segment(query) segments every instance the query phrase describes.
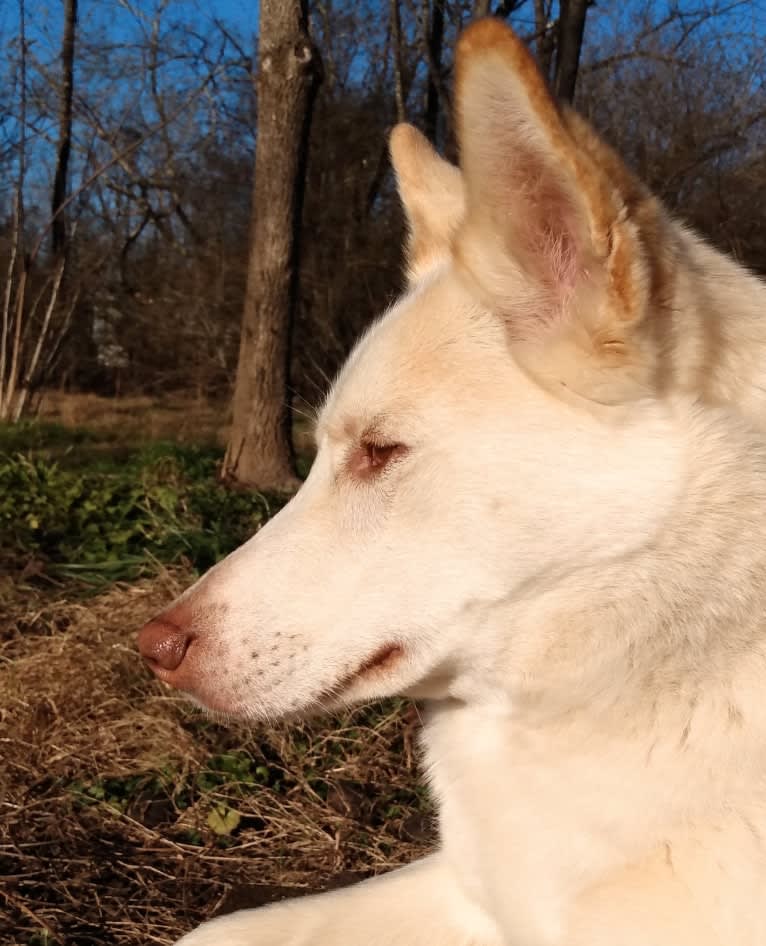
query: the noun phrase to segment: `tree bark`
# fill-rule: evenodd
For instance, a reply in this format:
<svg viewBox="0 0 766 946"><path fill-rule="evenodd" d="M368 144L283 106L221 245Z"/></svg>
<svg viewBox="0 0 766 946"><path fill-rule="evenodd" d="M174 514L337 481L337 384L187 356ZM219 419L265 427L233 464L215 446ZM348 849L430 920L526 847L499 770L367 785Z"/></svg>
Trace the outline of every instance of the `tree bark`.
<svg viewBox="0 0 766 946"><path fill-rule="evenodd" d="M473 11L473 17L476 19L488 16L493 16L504 19L521 7L526 0L500 0L493 11L491 0L475 0Z"/></svg>
<svg viewBox="0 0 766 946"><path fill-rule="evenodd" d="M551 71L556 40L555 30L549 27L551 12L551 0L534 0L535 22L535 37L537 56L539 66L548 83L551 84Z"/></svg>
<svg viewBox="0 0 766 946"><path fill-rule="evenodd" d="M51 243L54 256L64 256L67 242L67 230L65 214L63 209L67 194L68 168L71 149L73 85L77 13L77 0L64 0L64 24L61 51L61 79L58 122L59 128L57 155L53 187L51 209L52 214L51 235Z"/></svg>
<svg viewBox="0 0 766 946"><path fill-rule="evenodd" d="M403 74L403 61L401 27L399 0L391 0L390 15L393 66L394 70L394 86L397 122L401 123L406 121L406 109Z"/></svg>
<svg viewBox="0 0 766 946"><path fill-rule="evenodd" d="M556 66L554 81L554 92L559 99L569 102L573 101L582 45L587 11L590 0L560 0L560 14L557 38Z"/></svg>
<svg viewBox="0 0 766 946"><path fill-rule="evenodd" d="M424 124L425 135L432 141L436 140L441 84L442 56L444 29L444 0L431 0L427 40L428 52L428 78Z"/></svg>
<svg viewBox="0 0 766 946"><path fill-rule="evenodd" d="M289 384L290 341L295 302L299 234L309 130L314 97L322 74L319 56L308 34L306 4L300 0L260 0L259 68L257 77L258 123L248 271L239 356L233 402L233 423L222 472L223 480L237 487L284 491L297 487L292 441Z"/></svg>

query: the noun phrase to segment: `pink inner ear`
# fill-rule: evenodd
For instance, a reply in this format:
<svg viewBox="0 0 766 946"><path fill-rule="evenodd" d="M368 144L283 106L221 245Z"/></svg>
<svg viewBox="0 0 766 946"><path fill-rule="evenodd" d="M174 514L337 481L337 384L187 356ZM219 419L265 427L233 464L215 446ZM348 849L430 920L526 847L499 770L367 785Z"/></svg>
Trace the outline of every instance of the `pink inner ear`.
<svg viewBox="0 0 766 946"><path fill-rule="evenodd" d="M485 101L473 111L470 131L465 140L467 164L466 173L469 190L469 213L471 202L486 220L491 220L505 251L537 285L556 307L570 295L585 262L583 256L586 221L583 209L567 182L568 169L564 165L565 158L543 129L510 104L504 94Z"/></svg>
<svg viewBox="0 0 766 946"><path fill-rule="evenodd" d="M509 251L516 256L526 271L557 298L567 295L574 288L582 260L578 237L578 212L570 195L556 173L545 167L540 156L518 148L504 175L506 179L503 189L507 200L509 232L505 240Z"/></svg>
<svg viewBox="0 0 766 946"><path fill-rule="evenodd" d="M540 264L543 269L542 278L549 283L551 289L557 296L566 296L574 289L580 269L580 255L575 235L566 225L566 211L562 211L558 221L562 227L542 226L537 244L539 249L537 255Z"/></svg>

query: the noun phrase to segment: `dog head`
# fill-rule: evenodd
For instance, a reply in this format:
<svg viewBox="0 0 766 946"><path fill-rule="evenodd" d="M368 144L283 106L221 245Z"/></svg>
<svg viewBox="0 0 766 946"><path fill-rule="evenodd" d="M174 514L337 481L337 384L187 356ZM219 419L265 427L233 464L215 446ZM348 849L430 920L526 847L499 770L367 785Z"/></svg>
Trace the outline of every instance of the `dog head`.
<svg viewBox="0 0 766 946"><path fill-rule="evenodd" d="M317 457L308 478L294 499L252 539L214 568L141 633L140 648L157 675L215 710L240 716L272 718L402 693L435 699L467 694L491 668L512 629L512 606L554 575L628 554L649 539L673 498L678 461L666 409L658 397L650 323L663 303L665 273L650 247L662 229L661 210L578 118L557 108L524 45L497 20L471 26L458 43L456 97L461 171L444 162L414 129L401 125L392 136L392 156L409 225L409 289L358 344L327 398L316 427Z"/></svg>

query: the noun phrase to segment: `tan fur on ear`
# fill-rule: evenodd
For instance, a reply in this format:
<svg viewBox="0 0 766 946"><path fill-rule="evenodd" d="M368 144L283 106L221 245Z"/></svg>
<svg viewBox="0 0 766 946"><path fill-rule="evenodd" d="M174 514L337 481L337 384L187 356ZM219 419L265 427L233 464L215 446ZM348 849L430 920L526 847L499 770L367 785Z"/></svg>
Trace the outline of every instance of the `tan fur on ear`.
<svg viewBox="0 0 766 946"><path fill-rule="evenodd" d="M642 377L650 377L652 367L642 353L648 312L657 312L663 281L667 281L663 253L667 220L660 205L580 116L555 102L529 50L513 31L495 17L472 24L459 39L456 52L456 119L466 204L466 221L455 238L454 253L458 265L486 302L506 317L512 337L527 339L554 325L588 351L610 365L631 363Z"/></svg>
<svg viewBox="0 0 766 946"><path fill-rule="evenodd" d="M621 157L600 137L589 123L570 106L563 105L560 112L561 118L570 136L579 150L587 154L591 162L607 175L613 189L619 193L621 201L632 211L643 201L655 199L648 188L625 164Z"/></svg>
<svg viewBox="0 0 766 946"><path fill-rule="evenodd" d="M515 151L523 149L526 143L520 133L530 136L530 144L546 152L553 172L558 168L571 178L578 196L585 204L591 219L596 252L604 252L608 228L620 209L620 202L609 181L597 173L587 155L579 149L569 133L563 116L529 50L514 32L495 17L477 21L467 28L459 38L456 53L456 99L462 169L467 173L466 162L471 160L474 150L470 145L475 142L487 150L501 142L479 138L483 130L488 132L487 121L500 116L492 115L492 107L507 111L507 128L517 139L510 142ZM503 98L493 102L487 100L499 94ZM513 151L503 156L512 161ZM477 99L485 98L483 109Z"/></svg>
<svg viewBox="0 0 766 946"><path fill-rule="evenodd" d="M637 395L658 382L658 325L667 318L675 255L668 218L661 205L579 115L555 102L529 50L513 31L498 19L486 19L469 26L458 41L456 53L456 125L466 205L465 221L453 239L453 255L459 271L482 300L505 318L511 340L526 342L545 338L544 352L524 345L525 357L539 359L544 371L564 372L559 381L597 400L611 401Z"/></svg>
<svg viewBox="0 0 766 946"><path fill-rule="evenodd" d="M409 280L413 283L438 262L448 257L452 238L464 218L465 208L463 181L459 169L440 157L425 137L411 125L399 124L392 131L389 143L392 163L396 176L399 193L408 223L407 267Z"/></svg>
<svg viewBox="0 0 766 946"><path fill-rule="evenodd" d="M634 224L637 245L630 248L644 259L649 270L648 303L654 301L660 309L667 300L670 264L663 254L668 238L668 216L661 203L641 180L628 168L620 157L594 130L589 123L569 106L562 109L562 118L577 147L588 156L600 175L608 177L613 193L619 194L623 216ZM632 316L641 316L640 312L633 312L630 281L620 281L617 277L615 259L612 270L614 292L626 297L626 311Z"/></svg>

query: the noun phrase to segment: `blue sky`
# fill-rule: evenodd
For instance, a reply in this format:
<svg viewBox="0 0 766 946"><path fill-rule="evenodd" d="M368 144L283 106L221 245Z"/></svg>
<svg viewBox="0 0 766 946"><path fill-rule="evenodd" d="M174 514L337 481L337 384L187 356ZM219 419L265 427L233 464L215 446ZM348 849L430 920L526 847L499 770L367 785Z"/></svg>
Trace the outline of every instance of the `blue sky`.
<svg viewBox="0 0 766 946"><path fill-rule="evenodd" d="M258 27L259 0L170 0L167 13L188 23L196 21L200 25L215 18L219 19L239 35L246 45L251 46ZM156 0L80 0L80 27L85 33L90 25L98 24L106 27L116 41L126 32L125 25L130 17L127 8L146 14L156 5ZM63 0L24 0L29 37L49 47L50 51L57 47L60 40ZM597 40L600 29L614 29L617 21L624 21L647 0L600 0L590 12L586 39ZM743 23L756 28L761 35L766 34L766 0L747 0L741 4L731 0L705 0L707 4L731 11L726 18L731 28L732 43L736 40L737 27ZM0 0L0 42L7 41L17 30L19 0ZM700 0L649 0L656 18L661 18L670 5L691 12L704 4Z"/></svg>
<svg viewBox="0 0 766 946"><path fill-rule="evenodd" d="M259 14L259 0L79 0L79 37L83 43L109 51L92 68L103 71L104 89L127 90L115 93L104 106L120 106L119 95L129 96L145 76L135 72L135 63L140 61L141 36L149 31L152 12L164 1L163 30L178 56L166 69L172 83L173 69L206 71L206 63L187 51L195 45L188 41L188 35L209 36L206 26L218 19L234 34L247 57L253 52ZM762 60L766 42L766 0L599 0L590 12L586 29L586 44L592 51L603 43L611 50L617 37L629 45L636 34L630 22L641 8L650 9L652 20L661 20L670 7L689 13L704 6L715 6L728 12L702 29L715 30L727 56ZM27 24L27 37L33 59L42 64L43 70L59 56L63 16L63 0L23 0ZM18 32L19 0L0 0L0 50L8 47L5 75L15 60L15 53L9 45ZM367 0L366 9L380 11L380 23L369 25L383 27L388 7L382 0ZM133 64L132 86L122 70L125 62ZM336 7L352 9L356 0L336 0ZM43 128L38 130L40 146L49 152ZM763 67L755 71L753 83L763 82ZM741 37L750 35L750 43L743 42ZM0 82L5 73L0 63ZM524 30L525 24L519 19L519 29ZM131 48L131 40L139 45ZM215 59L215 49L209 53Z"/></svg>
<svg viewBox="0 0 766 946"><path fill-rule="evenodd" d="M202 24L218 18L230 29L237 33L246 44L251 45L258 28L259 2L240 2L236 0L171 0L165 17L179 19L186 23ZM79 27L81 34L86 35L95 28L103 28L115 42L130 32L131 9L139 16L149 14L157 5L155 0L79 0ZM27 33L28 39L50 54L58 50L63 20L63 0L24 0ZM0 0L0 45L4 45L18 32L19 0Z"/></svg>
<svg viewBox="0 0 766 946"><path fill-rule="evenodd" d="M78 44L108 51L100 57L77 57L76 90L87 87L87 75L95 70L103 76L102 88L112 96L106 100L92 99L102 114L117 113L124 107L127 124L131 121L130 103L142 113L145 121L153 125L151 98L148 94L138 97L142 82L140 70L142 39L151 29L151 15L161 0L79 0ZM173 48L173 56L194 47L194 42L184 39L185 34L210 35L208 28L214 19L220 20L237 39L246 55L252 54L258 25L259 3L234 0L165 0L162 30L172 39L165 49ZM30 88L41 88L39 78L59 56L63 22L63 0L23 0L27 42L29 50L28 81ZM33 127L28 128L27 141L28 167L27 184L31 197L44 203L48 191L53 151L50 146L54 131L53 103L49 103L47 117L38 117L47 110L44 105L33 109ZM8 50L0 67L0 82L4 82L6 92L17 100L17 91L13 88L19 27L19 0L0 0L0 51ZM164 87L172 92L174 70L181 70L185 77L179 84L182 89L193 88L210 66L192 54L191 60L178 59L164 67ZM13 118L0 114L0 150L18 134ZM0 210L5 203L10 180L0 181ZM209 49L210 59L215 62L220 44L220 37ZM71 174L76 184L80 170L76 154ZM217 86L217 95L226 95L225 82Z"/></svg>
<svg viewBox="0 0 766 946"><path fill-rule="evenodd" d="M258 0L250 3L239 0L215 0L208 5L210 10L215 10L217 15L228 22L235 24L245 35L254 34L257 30L259 11L259 5Z"/></svg>

